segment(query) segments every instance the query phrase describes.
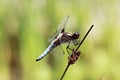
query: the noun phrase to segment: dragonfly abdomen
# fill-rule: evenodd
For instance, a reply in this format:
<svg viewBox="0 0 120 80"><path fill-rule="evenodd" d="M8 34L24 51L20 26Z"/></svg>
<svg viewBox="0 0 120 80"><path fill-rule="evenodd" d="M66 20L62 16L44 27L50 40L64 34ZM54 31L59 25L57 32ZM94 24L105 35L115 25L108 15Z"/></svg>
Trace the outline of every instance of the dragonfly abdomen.
<svg viewBox="0 0 120 80"><path fill-rule="evenodd" d="M51 45L49 45L47 49L35 60L38 61L45 57L53 48L54 48L53 43L52 41Z"/></svg>

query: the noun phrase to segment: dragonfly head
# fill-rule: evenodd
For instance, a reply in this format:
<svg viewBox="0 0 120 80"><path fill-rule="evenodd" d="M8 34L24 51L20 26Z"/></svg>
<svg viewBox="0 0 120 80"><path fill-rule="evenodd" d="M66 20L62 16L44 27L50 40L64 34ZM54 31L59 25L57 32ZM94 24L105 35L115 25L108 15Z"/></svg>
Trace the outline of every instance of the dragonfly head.
<svg viewBox="0 0 120 80"><path fill-rule="evenodd" d="M73 39L78 39L80 35L78 32L74 32L72 36Z"/></svg>

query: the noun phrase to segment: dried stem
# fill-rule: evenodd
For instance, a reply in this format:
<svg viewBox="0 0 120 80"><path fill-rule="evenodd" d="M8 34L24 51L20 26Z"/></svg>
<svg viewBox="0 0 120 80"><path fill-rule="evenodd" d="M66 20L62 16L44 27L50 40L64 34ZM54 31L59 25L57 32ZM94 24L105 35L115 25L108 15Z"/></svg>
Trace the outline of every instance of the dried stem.
<svg viewBox="0 0 120 80"><path fill-rule="evenodd" d="M65 69L63 74L60 79L61 80L63 79L70 65L74 64L78 59L80 55L80 51L77 51L87 36L93 27L95 25L92 25L89 29L87 33L85 35L80 43L75 50L74 47L72 53L68 58L68 64Z"/></svg>

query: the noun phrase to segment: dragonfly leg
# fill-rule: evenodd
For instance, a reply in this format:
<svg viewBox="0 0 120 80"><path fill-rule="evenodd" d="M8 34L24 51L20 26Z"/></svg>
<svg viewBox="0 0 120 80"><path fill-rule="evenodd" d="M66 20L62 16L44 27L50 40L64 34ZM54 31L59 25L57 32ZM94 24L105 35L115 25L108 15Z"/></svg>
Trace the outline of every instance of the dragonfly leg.
<svg viewBox="0 0 120 80"><path fill-rule="evenodd" d="M72 40L73 43L76 47L80 42L81 41L73 40Z"/></svg>
<svg viewBox="0 0 120 80"><path fill-rule="evenodd" d="M77 44L80 44L81 41L77 41Z"/></svg>
<svg viewBox="0 0 120 80"><path fill-rule="evenodd" d="M67 53L70 55L69 49L70 50L72 51L73 49L72 50L69 46L71 42L70 40L66 48Z"/></svg>

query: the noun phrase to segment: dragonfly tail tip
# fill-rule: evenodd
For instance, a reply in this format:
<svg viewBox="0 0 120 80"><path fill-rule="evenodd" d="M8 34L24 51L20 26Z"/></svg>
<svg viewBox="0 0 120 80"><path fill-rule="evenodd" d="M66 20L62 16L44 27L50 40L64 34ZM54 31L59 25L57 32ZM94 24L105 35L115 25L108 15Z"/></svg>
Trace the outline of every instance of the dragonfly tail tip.
<svg viewBox="0 0 120 80"><path fill-rule="evenodd" d="M37 61L39 61L39 59L34 60Z"/></svg>

